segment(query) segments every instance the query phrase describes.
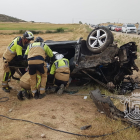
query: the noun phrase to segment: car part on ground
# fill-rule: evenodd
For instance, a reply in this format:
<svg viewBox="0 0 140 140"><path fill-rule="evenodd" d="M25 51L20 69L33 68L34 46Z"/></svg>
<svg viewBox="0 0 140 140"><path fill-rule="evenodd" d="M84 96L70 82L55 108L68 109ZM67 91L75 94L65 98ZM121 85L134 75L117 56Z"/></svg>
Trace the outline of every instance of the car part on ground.
<svg viewBox="0 0 140 140"><path fill-rule="evenodd" d="M114 39L112 32L111 32L105 27L101 27L103 26L99 27L98 27L91 31L92 32L88 35L87 40L87 47L91 52L96 53L100 53L104 51L109 45L113 43Z"/></svg>
<svg viewBox="0 0 140 140"><path fill-rule="evenodd" d="M110 91L114 93L116 91L114 89L109 87L105 84L94 78L85 71L83 69L82 72L88 76L96 82L104 87Z"/></svg>
<svg viewBox="0 0 140 140"><path fill-rule="evenodd" d="M116 108L116 107L111 100L109 96L107 98L103 98L104 95L102 95L99 89L97 89L95 90L90 92L90 96L93 100L93 101L95 104L99 112L103 113L108 117L116 120L121 119L121 121L126 122L126 123L134 125L136 127L140 128L140 125L138 121L134 121L130 120L129 119L124 117L125 115L125 113Z"/></svg>

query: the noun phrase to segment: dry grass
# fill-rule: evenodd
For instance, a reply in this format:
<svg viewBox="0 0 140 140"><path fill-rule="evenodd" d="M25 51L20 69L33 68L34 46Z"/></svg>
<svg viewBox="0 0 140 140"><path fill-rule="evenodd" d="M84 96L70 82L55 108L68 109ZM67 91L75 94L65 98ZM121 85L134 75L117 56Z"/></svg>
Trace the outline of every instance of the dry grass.
<svg viewBox="0 0 140 140"><path fill-rule="evenodd" d="M79 27L79 24L55 24L39 23L6 23L0 22L0 30L7 30L5 31L10 30L55 30L55 29L63 27L65 29L71 29Z"/></svg>
<svg viewBox="0 0 140 140"><path fill-rule="evenodd" d="M70 132L87 135L100 135L110 133L119 130L128 126L127 124L124 124L120 121L112 120L106 117L105 115L98 112L96 107L92 100L88 97L85 101L84 96L78 96L66 95L58 96L54 94L47 95L46 97L40 100L36 100L34 99L30 100L26 100L22 102L16 99L17 90L13 90L10 94L5 94L0 88L0 97L6 96L10 98L9 102L4 103L0 103L0 114L6 115L10 117L24 119L45 124L51 127ZM0 140L38 140L42 139L40 135L45 134L47 140L59 140L57 139L66 140L66 139L73 140L90 140L91 138L80 137L76 136L53 131L37 125L19 121L13 121L0 117ZM87 29L83 24L78 27L74 28L74 31L70 33L54 34L45 34L39 35L45 40L53 40L57 41L66 40L76 40L82 37L86 40L88 33ZM134 128L131 128L109 136L98 138L94 138L100 140L132 140L138 140L140 136L138 129ZM78 94L83 94L87 95L92 90L99 88L101 92L107 95L111 95L109 92L93 83L87 86L83 86L79 90ZM5 49L14 37L18 36L20 35L0 35L1 43L0 62L2 62L2 55ZM138 44L138 39L132 37L121 35L115 35L115 40L121 40L119 45L125 42L130 41L135 39ZM10 83L14 89L20 89L18 84L13 79ZM117 100L113 100L114 104L119 108L122 109L120 102ZM92 125L92 127L86 130L80 130L81 127L86 125ZM0 74L0 78L2 78L2 71ZM8 111L12 108L12 112ZM34 36L37 37L37 35Z"/></svg>

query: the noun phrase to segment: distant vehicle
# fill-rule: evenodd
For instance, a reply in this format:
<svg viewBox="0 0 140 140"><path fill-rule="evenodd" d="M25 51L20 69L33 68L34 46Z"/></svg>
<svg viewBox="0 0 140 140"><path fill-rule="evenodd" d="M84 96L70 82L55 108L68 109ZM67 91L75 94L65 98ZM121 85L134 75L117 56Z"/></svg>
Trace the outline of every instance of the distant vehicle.
<svg viewBox="0 0 140 140"><path fill-rule="evenodd" d="M121 31L120 32L122 31L122 27L120 26L116 26L115 31L117 32Z"/></svg>
<svg viewBox="0 0 140 140"><path fill-rule="evenodd" d="M114 24L112 27L111 25L111 31L114 31L116 27Z"/></svg>
<svg viewBox="0 0 140 140"><path fill-rule="evenodd" d="M94 27L96 26L92 24L89 26Z"/></svg>
<svg viewBox="0 0 140 140"><path fill-rule="evenodd" d="M111 30L111 27L115 25L107 25L109 26L105 26L110 30Z"/></svg>
<svg viewBox="0 0 140 140"><path fill-rule="evenodd" d="M137 33L137 30L135 25L133 24L123 24L122 29L122 33Z"/></svg>
<svg viewBox="0 0 140 140"><path fill-rule="evenodd" d="M138 36L140 33L140 26L139 24L137 31Z"/></svg>

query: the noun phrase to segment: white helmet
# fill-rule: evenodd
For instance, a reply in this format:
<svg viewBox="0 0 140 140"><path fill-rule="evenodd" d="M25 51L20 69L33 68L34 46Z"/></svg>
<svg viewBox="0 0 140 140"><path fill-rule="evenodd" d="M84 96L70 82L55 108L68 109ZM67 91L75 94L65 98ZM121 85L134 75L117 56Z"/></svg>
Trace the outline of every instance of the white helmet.
<svg viewBox="0 0 140 140"><path fill-rule="evenodd" d="M54 56L55 54L55 59L57 59L58 60L63 58L65 56L61 54L60 54L57 52L53 51Z"/></svg>
<svg viewBox="0 0 140 140"><path fill-rule="evenodd" d="M57 53L55 56L56 59L58 60L63 58L64 56L64 55Z"/></svg>
<svg viewBox="0 0 140 140"><path fill-rule="evenodd" d="M58 53L58 52L53 51L53 53L54 55Z"/></svg>
<svg viewBox="0 0 140 140"><path fill-rule="evenodd" d="M34 40L34 36L32 32L28 31L26 31L23 35L23 37L29 40Z"/></svg>

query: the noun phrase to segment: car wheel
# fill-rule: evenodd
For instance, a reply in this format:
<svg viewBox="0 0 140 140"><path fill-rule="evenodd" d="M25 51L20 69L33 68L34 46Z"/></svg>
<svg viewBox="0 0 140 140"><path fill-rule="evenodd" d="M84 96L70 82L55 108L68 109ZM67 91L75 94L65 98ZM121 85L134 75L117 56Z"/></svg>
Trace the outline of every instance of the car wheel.
<svg viewBox="0 0 140 140"><path fill-rule="evenodd" d="M113 43L114 39L112 32L108 29L104 27L98 27L91 31L87 38L87 47L91 52L96 53L100 53L106 49L109 45Z"/></svg>

